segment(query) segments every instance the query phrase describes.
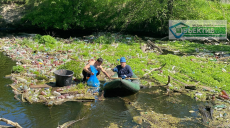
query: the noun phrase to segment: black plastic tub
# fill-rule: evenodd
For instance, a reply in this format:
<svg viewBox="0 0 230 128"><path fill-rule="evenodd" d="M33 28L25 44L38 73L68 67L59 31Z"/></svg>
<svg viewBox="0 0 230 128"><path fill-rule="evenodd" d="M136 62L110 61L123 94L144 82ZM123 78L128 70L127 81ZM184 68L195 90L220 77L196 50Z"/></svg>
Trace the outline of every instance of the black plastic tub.
<svg viewBox="0 0 230 128"><path fill-rule="evenodd" d="M56 80L56 86L60 87L67 86L71 85L72 83L72 79L74 72L69 70L61 69L59 70L57 70L54 72Z"/></svg>

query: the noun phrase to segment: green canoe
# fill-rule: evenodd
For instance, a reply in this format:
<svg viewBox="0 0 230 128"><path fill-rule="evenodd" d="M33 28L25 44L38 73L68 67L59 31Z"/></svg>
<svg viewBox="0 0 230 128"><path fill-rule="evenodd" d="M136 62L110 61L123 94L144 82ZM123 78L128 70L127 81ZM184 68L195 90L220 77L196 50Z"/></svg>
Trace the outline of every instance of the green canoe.
<svg viewBox="0 0 230 128"><path fill-rule="evenodd" d="M139 91L140 89L140 80L138 79L132 79L131 81L124 79L117 79L113 80L104 84L104 87L103 87L105 94L108 93L106 94L110 93L110 94L114 92L115 93L118 95L128 95L133 94ZM113 77L117 78L118 77L117 73L111 77L115 78ZM133 78L138 78L134 73L132 77Z"/></svg>

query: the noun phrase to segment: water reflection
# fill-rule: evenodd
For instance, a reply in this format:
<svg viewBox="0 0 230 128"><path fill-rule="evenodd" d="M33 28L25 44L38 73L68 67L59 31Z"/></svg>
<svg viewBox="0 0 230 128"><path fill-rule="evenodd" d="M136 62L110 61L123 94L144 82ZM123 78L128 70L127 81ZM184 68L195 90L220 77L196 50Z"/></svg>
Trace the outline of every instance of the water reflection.
<svg viewBox="0 0 230 128"><path fill-rule="evenodd" d="M40 128L43 127L56 128L58 125L58 123L61 124L70 120L75 120L77 116L80 112L83 106L83 104L82 103L74 102L69 102L62 104L64 105L56 106L51 107L53 108L48 108L48 107L42 104L33 104L23 103L18 101L13 98L14 96L11 87L7 87L6 85L11 83L13 82L9 79L5 79L4 76L11 73L12 66L15 66L15 62L13 61L9 58L0 53L0 72L1 70L0 79L0 101L1 99L0 108L0 116L1 118L5 118L19 123L22 127L32 127L36 128L36 127ZM7 124L4 122L0 122L0 125L5 125Z"/></svg>
<svg viewBox="0 0 230 128"><path fill-rule="evenodd" d="M91 103L67 102L63 104L58 106L54 106L50 108L42 104L33 104L23 103L18 101L13 98L14 95L11 88L6 86L6 85L11 83L11 80L3 78L6 74L10 74L12 67L16 64L11 59L7 57L0 53L0 72L1 70L0 79L0 98L1 102L0 107L0 114L2 118L6 118L15 122L17 122L23 127L29 127L38 128L42 127L55 128L60 124L73 120L77 120L84 117L88 117L87 118L74 124L72 127L82 127L86 128L90 127L108 127L112 123L118 124L119 126L126 127L130 127L137 126L137 124L132 121L133 116L138 116L141 114L138 112L154 111L161 114L170 114L174 117L180 118L191 117L198 117L197 113L189 113L190 109L191 110L197 111L197 107L196 102L191 98L185 95L180 95L174 96L172 100L167 96L162 93L165 91L159 91L159 93L153 93L157 90L164 90L159 87L148 88L140 90L140 92L133 95L122 97L107 97L102 101L97 100ZM201 126L195 121L190 121L189 124L185 122L180 122L188 126ZM148 126L147 124L143 124L140 126L137 127L143 127ZM5 125L5 122L0 122L0 125Z"/></svg>

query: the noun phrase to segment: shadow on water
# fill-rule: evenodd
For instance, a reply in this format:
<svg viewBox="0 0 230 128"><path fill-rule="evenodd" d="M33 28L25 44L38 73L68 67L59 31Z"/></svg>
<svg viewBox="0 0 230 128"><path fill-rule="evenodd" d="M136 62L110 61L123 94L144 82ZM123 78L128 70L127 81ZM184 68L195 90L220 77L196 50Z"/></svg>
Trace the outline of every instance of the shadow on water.
<svg viewBox="0 0 230 128"><path fill-rule="evenodd" d="M180 94L181 95L168 96L164 94L165 92L163 87L157 86L153 86L155 87L142 89L137 93L132 95L120 97L115 97L115 94L111 97L105 97L105 101L97 101L91 104L90 112L86 114L88 118L82 121L75 123L72 127L77 128L84 127L88 128L93 127L109 127L111 123L117 124L118 126L127 127L135 127L133 126L142 127L147 127L151 126L147 123L143 123L142 125L138 125L133 122L133 116L140 116L140 112L149 112L153 111L159 114L169 114L181 120L178 124L178 127L184 126L185 127L191 126L194 127L206 127L199 122L201 121L194 119L198 117L198 111L197 102L190 97L186 95ZM194 120L182 121L188 117ZM190 113L191 109L195 113Z"/></svg>
<svg viewBox="0 0 230 128"><path fill-rule="evenodd" d="M106 91L104 92L104 96L109 98L110 97L123 97L135 94L132 92L126 91L128 90L117 88L119 89L114 89L110 91Z"/></svg>

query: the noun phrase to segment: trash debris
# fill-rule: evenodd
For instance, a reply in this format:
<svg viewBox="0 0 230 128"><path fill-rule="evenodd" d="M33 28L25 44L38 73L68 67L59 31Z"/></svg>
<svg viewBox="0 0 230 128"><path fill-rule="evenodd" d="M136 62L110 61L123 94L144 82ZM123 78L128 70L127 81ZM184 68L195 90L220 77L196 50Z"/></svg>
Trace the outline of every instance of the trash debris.
<svg viewBox="0 0 230 128"><path fill-rule="evenodd" d="M214 108L223 108L223 109L227 107L227 106L223 104L221 105L215 105Z"/></svg>
<svg viewBox="0 0 230 128"><path fill-rule="evenodd" d="M188 112L193 113L196 111L191 110Z"/></svg>

